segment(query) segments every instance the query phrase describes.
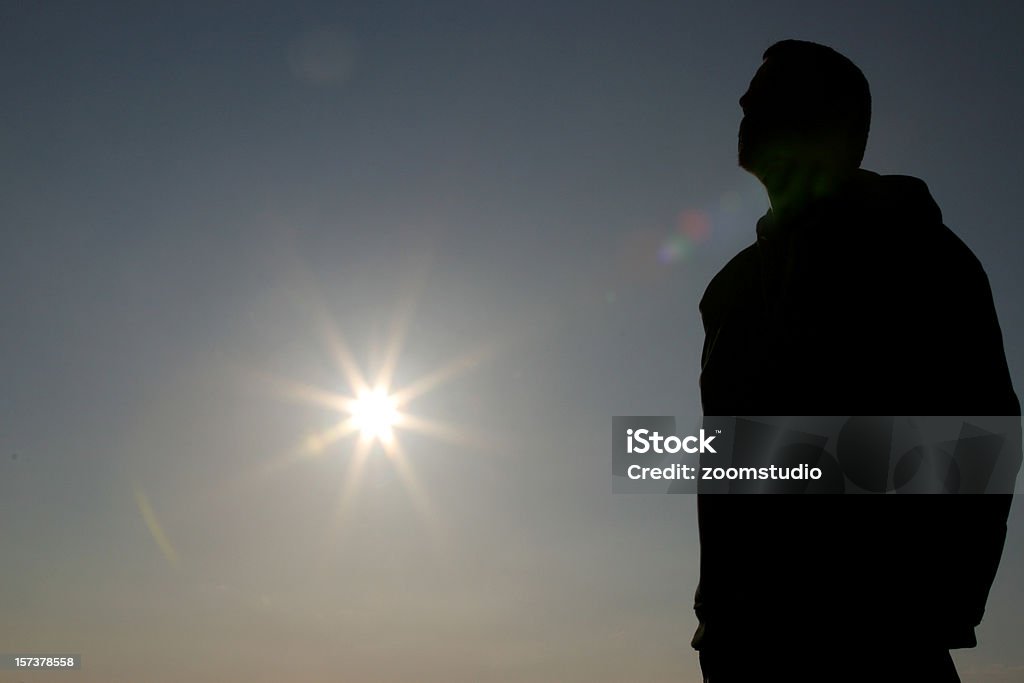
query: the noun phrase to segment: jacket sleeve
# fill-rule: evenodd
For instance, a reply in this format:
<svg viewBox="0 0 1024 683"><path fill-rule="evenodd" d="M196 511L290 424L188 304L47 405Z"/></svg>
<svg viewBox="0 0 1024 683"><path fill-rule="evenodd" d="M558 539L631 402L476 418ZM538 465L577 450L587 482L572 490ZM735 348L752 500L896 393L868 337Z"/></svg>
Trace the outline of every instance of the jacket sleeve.
<svg viewBox="0 0 1024 683"><path fill-rule="evenodd" d="M906 345L899 352L910 376L906 385L917 395L910 398L914 404L930 406L932 415L1016 416L1012 437L1002 455L1010 459L1014 477L1020 466L1020 405L1011 383L1001 332L988 279L975 255L944 226L936 248L923 256L923 264L916 273L916 285L909 288L917 300L909 302L913 312L908 317L909 327L903 330ZM1002 554L1012 494L941 496L930 531L935 549L936 574L944 585L934 587L944 593L941 613L935 615L950 648L975 646L974 627L980 624Z"/></svg>

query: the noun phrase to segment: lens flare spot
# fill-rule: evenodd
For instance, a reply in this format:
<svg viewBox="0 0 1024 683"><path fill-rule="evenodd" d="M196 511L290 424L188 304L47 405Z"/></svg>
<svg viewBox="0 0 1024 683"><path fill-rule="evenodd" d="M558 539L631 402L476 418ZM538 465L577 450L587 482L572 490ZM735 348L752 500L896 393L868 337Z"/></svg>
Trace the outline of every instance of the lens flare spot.
<svg viewBox="0 0 1024 683"><path fill-rule="evenodd" d="M710 233L710 222L706 213L698 210L685 210L679 214L677 225L677 230L679 234L697 243L705 241Z"/></svg>
<svg viewBox="0 0 1024 683"><path fill-rule="evenodd" d="M355 45L349 34L336 28L322 28L306 33L293 42L288 51L288 61L294 76L300 80L315 86L337 85L346 82L351 77L354 67Z"/></svg>
<svg viewBox="0 0 1024 683"><path fill-rule="evenodd" d="M395 400L389 396L384 388L378 387L372 390L361 393L353 403L351 411L353 425L358 429L364 438L380 440L386 442L390 440L392 433L392 428L398 423L399 415Z"/></svg>
<svg viewBox="0 0 1024 683"><path fill-rule="evenodd" d="M719 207L722 212L726 214L737 214L742 207L742 200L738 192L731 190L724 193L720 198Z"/></svg>
<svg viewBox="0 0 1024 683"><path fill-rule="evenodd" d="M687 256L691 248L691 246L687 239L678 235L672 235L666 241L659 250L658 255L659 262L665 265L669 265L678 262Z"/></svg>

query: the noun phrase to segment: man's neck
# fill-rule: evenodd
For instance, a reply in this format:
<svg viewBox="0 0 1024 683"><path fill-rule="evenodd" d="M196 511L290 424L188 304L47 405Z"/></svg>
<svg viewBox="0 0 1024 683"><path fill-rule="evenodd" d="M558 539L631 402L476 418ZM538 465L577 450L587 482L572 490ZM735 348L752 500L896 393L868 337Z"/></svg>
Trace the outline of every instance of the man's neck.
<svg viewBox="0 0 1024 683"><path fill-rule="evenodd" d="M768 193L773 221L777 224L785 224L795 221L811 207L824 199L837 194L840 190L853 175L854 170L820 169L786 169L761 179Z"/></svg>

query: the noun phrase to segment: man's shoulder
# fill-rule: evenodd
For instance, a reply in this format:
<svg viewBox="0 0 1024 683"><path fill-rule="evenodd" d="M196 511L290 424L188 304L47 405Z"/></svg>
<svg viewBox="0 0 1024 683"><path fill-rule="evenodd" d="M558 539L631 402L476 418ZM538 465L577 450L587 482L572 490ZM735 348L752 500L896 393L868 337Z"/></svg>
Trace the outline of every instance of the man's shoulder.
<svg viewBox="0 0 1024 683"><path fill-rule="evenodd" d="M858 203L863 204L863 208L876 214L885 214L898 216L902 218L912 217L917 221L928 223L942 223L942 214L925 181L914 176L895 174L882 175L860 168L850 181L848 195Z"/></svg>
<svg viewBox="0 0 1024 683"><path fill-rule="evenodd" d="M710 281L700 302L699 308L702 316L722 309L737 299L758 286L760 274L759 257L756 242L746 247L728 261Z"/></svg>
<svg viewBox="0 0 1024 683"><path fill-rule="evenodd" d="M983 272L981 265L974 253L955 232L945 225L942 213L924 180L908 175L882 175L861 169L858 173L854 185L856 189L852 195L860 205L859 211L852 212L860 223L857 227L862 237L858 246L869 250L875 247L884 247L879 256L888 254L889 258L881 258L875 264L883 268L887 260L902 269L923 276L940 273L945 277L974 279Z"/></svg>

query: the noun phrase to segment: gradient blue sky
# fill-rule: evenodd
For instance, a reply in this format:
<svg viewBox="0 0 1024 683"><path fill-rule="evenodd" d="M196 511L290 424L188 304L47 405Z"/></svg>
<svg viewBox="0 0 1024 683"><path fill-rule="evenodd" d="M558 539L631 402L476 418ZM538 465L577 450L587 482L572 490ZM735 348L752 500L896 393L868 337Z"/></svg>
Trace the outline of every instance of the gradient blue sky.
<svg viewBox="0 0 1024 683"><path fill-rule="evenodd" d="M790 37L827 43L856 61L871 82L875 113L864 167L923 177L952 226L988 269L1018 393L1024 383L1020 200L1023 11L1017 3L896 2L384 2L10 3L0 4L0 284L0 650L80 652L86 663L77 674L0 674L0 680L153 681L694 682L700 679L690 643L698 548L692 496L612 496L608 463L610 415L670 414L697 420L700 325L696 305L708 280L732 254L750 242L767 197L734 163L738 102L769 43ZM391 458L373 454L341 515L338 504L355 441L343 438L312 458L282 458L338 420L338 413L288 397L287 381L347 393L326 329L336 328L367 373L380 368L402 311L408 323L393 382L402 387L455 361L462 370L412 401L409 411L451 427L457 440L406 431L399 435L416 487ZM1024 682L1024 512L1018 504L977 650L956 654L965 682Z"/></svg>

